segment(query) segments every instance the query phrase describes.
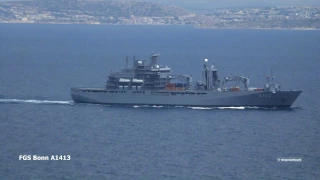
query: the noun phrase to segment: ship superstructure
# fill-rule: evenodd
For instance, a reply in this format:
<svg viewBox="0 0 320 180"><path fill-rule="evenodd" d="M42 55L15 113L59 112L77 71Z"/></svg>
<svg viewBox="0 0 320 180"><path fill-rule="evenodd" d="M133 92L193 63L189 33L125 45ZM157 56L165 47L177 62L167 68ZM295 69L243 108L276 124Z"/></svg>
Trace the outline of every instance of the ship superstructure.
<svg viewBox="0 0 320 180"><path fill-rule="evenodd" d="M172 74L172 70L167 66L160 66L158 62L160 55L152 53L149 62L145 60L139 60L133 57L133 67L128 67L128 56L126 59L126 66L121 71L115 72L111 72L104 88L71 88L71 94L74 101L82 103L116 104L129 105L150 105L173 106L196 106L207 107L211 106L230 107L246 106L261 107L290 107L302 91L285 91L281 90L279 85L273 82L273 77L272 72L265 85L264 88L254 88L249 86L249 78L242 76L225 77L221 80L218 75L218 70L215 65L215 63L209 64L208 59L204 59L204 65L202 73L203 81L198 81L193 85L192 80L192 76L186 75L176 75ZM227 85L231 81L243 84L243 89L237 86L229 87Z"/></svg>
<svg viewBox="0 0 320 180"><path fill-rule="evenodd" d="M108 76L108 80L106 85L106 89L132 90L150 90L154 91L161 90L165 90L167 87L174 86L170 84L173 79L183 79L188 83L183 85L181 89L189 89L191 86L191 77L186 75L172 75L171 67L165 66L160 66L158 63L158 59L160 55L152 53L150 57L150 64L145 60L137 60L133 56L133 67L128 68L128 56L126 59L126 67L119 72L113 72ZM182 85L176 82L175 86L180 86ZM175 88L176 91L180 88Z"/></svg>

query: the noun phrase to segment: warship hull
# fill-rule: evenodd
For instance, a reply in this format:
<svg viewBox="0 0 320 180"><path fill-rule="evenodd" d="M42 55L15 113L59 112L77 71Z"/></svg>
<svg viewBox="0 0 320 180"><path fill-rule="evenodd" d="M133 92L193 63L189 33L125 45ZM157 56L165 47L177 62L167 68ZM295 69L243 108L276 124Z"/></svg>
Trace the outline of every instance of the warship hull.
<svg viewBox="0 0 320 180"><path fill-rule="evenodd" d="M124 90L126 91L118 90L109 90L101 88L71 88L71 95L74 102L79 103L107 104L112 105L146 105L169 106L181 106L204 107L267 107L290 108L302 91L287 91L265 92L243 91L232 92L228 91L224 92L210 91L185 91L181 92L177 91L146 91Z"/></svg>

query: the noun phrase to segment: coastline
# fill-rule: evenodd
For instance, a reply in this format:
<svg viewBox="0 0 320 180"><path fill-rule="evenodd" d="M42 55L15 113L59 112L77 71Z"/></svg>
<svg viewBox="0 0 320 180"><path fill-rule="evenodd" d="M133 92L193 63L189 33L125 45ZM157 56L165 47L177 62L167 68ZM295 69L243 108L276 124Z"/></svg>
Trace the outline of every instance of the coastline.
<svg viewBox="0 0 320 180"><path fill-rule="evenodd" d="M173 24L105 24L97 22L87 23L82 23L54 22L18 22L0 21L0 24L48 24L55 25L53 24L62 25L98 25L117 26L185 26L197 28L202 29L210 29L229 30L241 29L244 30L286 30L305 31L319 31L320 29L314 28L305 28L301 27L295 28L279 28L281 27L273 28L268 28L248 27L206 27L194 25Z"/></svg>
<svg viewBox="0 0 320 180"><path fill-rule="evenodd" d="M211 29L223 29L228 30L235 29L252 30L288 30L305 31L319 31L320 29L314 28L278 28L280 27L276 28L265 28L249 27L221 27L222 28L216 27L198 27L198 26L195 28Z"/></svg>

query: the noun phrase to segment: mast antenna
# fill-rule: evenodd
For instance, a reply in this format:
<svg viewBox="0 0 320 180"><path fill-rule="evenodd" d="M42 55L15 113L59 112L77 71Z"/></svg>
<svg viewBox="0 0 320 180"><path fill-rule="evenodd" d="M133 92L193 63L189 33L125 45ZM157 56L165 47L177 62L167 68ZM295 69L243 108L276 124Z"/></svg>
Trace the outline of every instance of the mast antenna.
<svg viewBox="0 0 320 180"><path fill-rule="evenodd" d="M128 69L128 56L126 56L126 69Z"/></svg>

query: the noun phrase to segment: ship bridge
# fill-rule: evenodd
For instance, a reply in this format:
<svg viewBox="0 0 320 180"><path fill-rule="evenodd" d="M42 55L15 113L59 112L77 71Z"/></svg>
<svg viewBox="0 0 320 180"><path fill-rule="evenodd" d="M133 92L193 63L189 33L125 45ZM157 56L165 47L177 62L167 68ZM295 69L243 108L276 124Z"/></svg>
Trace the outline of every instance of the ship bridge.
<svg viewBox="0 0 320 180"><path fill-rule="evenodd" d="M190 81L191 78L181 75L177 76L173 76L171 68L167 66L160 66L159 63L160 54L152 53L149 59L150 63L149 64L144 60L137 59L133 56L133 65L130 69L128 66L128 55L126 61L126 68L119 72L113 72L108 76L108 80L106 86L109 89L126 88L130 89L131 88L138 88L152 90L165 90L167 85L171 80L175 78L182 79ZM191 83L188 83L188 88L191 87Z"/></svg>

